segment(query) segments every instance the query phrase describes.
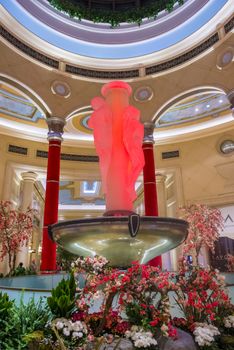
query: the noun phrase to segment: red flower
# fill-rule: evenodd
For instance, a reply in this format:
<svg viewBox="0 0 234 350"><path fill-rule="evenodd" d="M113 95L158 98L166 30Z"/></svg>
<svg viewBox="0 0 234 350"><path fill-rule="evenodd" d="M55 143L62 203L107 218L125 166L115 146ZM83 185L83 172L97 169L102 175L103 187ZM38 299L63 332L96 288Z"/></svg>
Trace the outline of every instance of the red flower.
<svg viewBox="0 0 234 350"><path fill-rule="evenodd" d="M177 331L174 327L173 328L171 324L168 324L168 333L169 337L174 338L175 341L177 337Z"/></svg>
<svg viewBox="0 0 234 350"><path fill-rule="evenodd" d="M159 319L157 319L159 318L155 319L149 323L152 327L154 327L159 323Z"/></svg>

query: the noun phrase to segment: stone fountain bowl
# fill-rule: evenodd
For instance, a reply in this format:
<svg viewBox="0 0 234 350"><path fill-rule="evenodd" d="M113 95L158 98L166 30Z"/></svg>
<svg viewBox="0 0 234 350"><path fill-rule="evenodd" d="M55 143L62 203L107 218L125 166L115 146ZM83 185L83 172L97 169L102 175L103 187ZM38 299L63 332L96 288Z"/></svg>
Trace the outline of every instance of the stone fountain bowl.
<svg viewBox="0 0 234 350"><path fill-rule="evenodd" d="M130 266L132 262L137 260L143 265L153 258L166 252L180 245L185 239L187 235L188 223L183 220L172 218L150 217L135 215L140 218L136 229L132 231L128 215L120 217L112 216L65 221L49 226L49 232L50 236L59 246L72 253L82 257L100 255L108 259L111 267L126 268Z"/></svg>

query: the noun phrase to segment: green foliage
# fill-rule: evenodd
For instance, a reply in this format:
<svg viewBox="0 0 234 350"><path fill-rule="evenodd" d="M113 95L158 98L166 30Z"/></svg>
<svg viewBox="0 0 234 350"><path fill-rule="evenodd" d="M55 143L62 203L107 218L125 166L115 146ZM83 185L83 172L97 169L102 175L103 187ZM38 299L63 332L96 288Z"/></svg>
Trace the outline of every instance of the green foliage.
<svg viewBox="0 0 234 350"><path fill-rule="evenodd" d="M225 334L224 336L223 333L220 337L216 337L216 341L211 343L211 345L202 347L199 347L199 349L204 350L233 350L234 348L234 336L232 336Z"/></svg>
<svg viewBox="0 0 234 350"><path fill-rule="evenodd" d="M110 23L112 27L117 27L120 23L124 22L133 23L140 25L144 18L151 18L156 19L158 13L163 10L167 10L169 12L173 10L173 7L178 0L152 0L148 5L123 11L118 11L104 10L94 9L83 6L76 1L68 0L48 0L53 7L60 11L66 12L70 17L74 17L80 20L84 19L92 21L95 23ZM178 2L181 6L184 2L184 0L179 0Z"/></svg>
<svg viewBox="0 0 234 350"><path fill-rule="evenodd" d="M9 298L7 294L5 293L4 295L1 291L0 293L0 344L1 342L2 336L4 336L1 331L3 329L4 329L6 323L8 322L10 315L11 310L14 304L14 302L9 300Z"/></svg>
<svg viewBox="0 0 234 350"><path fill-rule="evenodd" d="M142 318L140 314L141 308L139 304L134 302L135 303L129 303L126 307L126 314L129 322L132 324L141 326Z"/></svg>
<svg viewBox="0 0 234 350"><path fill-rule="evenodd" d="M52 290L52 294L51 296L47 298L47 302L51 311L56 318L65 317L65 318L69 318L74 310L75 308L75 302L76 284L73 271L72 273L71 271L69 279L66 280L64 279L59 283L57 287Z"/></svg>
<svg viewBox="0 0 234 350"><path fill-rule="evenodd" d="M11 277L20 276L31 275L35 275L36 273L37 272L29 267L30 268L18 267L17 268L13 270L10 274Z"/></svg>
<svg viewBox="0 0 234 350"><path fill-rule="evenodd" d="M149 323L151 320L151 316L149 310L145 309L144 312L146 313L142 314L142 312L141 314L142 308L137 302L131 302L133 303L128 303L126 306L125 313L126 311L127 318L130 323L139 326L144 327L144 329L151 328L149 327Z"/></svg>
<svg viewBox="0 0 234 350"><path fill-rule="evenodd" d="M32 338L30 335L36 331L41 331L42 332L44 328L50 317L50 313L46 304L41 299L37 302L35 302L34 298L30 299L28 303L26 304L23 303L23 298L21 298L19 306L15 305L11 309L9 315L8 322L5 322L4 326L0 332L0 336L2 349L7 350L17 350L26 349L29 342L31 342Z"/></svg>
<svg viewBox="0 0 234 350"><path fill-rule="evenodd" d="M43 340L44 336L44 335L43 331L35 331L31 333L25 335L23 339L28 345L29 343L29 349L34 349L36 346L36 350L39 346L39 343Z"/></svg>

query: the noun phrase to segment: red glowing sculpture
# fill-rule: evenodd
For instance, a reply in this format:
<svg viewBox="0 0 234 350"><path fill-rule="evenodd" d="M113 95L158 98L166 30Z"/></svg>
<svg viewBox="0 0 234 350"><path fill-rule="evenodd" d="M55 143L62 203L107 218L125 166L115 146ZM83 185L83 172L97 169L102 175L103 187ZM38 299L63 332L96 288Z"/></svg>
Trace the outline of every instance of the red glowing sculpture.
<svg viewBox="0 0 234 350"><path fill-rule="evenodd" d="M129 97L132 91L130 86L126 83L119 81L114 81L103 86L101 91L104 98L100 97L96 97L92 99L91 104L94 110L89 121L89 127L94 130L94 140L96 149L99 159L102 181L103 191L105 195L107 211L114 211L119 210L133 211L133 202L136 197L135 187L135 183L144 165L144 157L142 149L142 145L144 133L144 128L140 121L140 111L129 104Z"/></svg>

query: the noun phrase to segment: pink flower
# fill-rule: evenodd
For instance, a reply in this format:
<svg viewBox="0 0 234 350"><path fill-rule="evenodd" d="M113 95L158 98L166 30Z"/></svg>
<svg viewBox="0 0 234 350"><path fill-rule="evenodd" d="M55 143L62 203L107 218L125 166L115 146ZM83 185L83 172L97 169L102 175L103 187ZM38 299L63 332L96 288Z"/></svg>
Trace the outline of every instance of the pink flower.
<svg viewBox="0 0 234 350"><path fill-rule="evenodd" d="M89 342L93 342L95 339L93 335L92 334L88 334L87 339Z"/></svg>

